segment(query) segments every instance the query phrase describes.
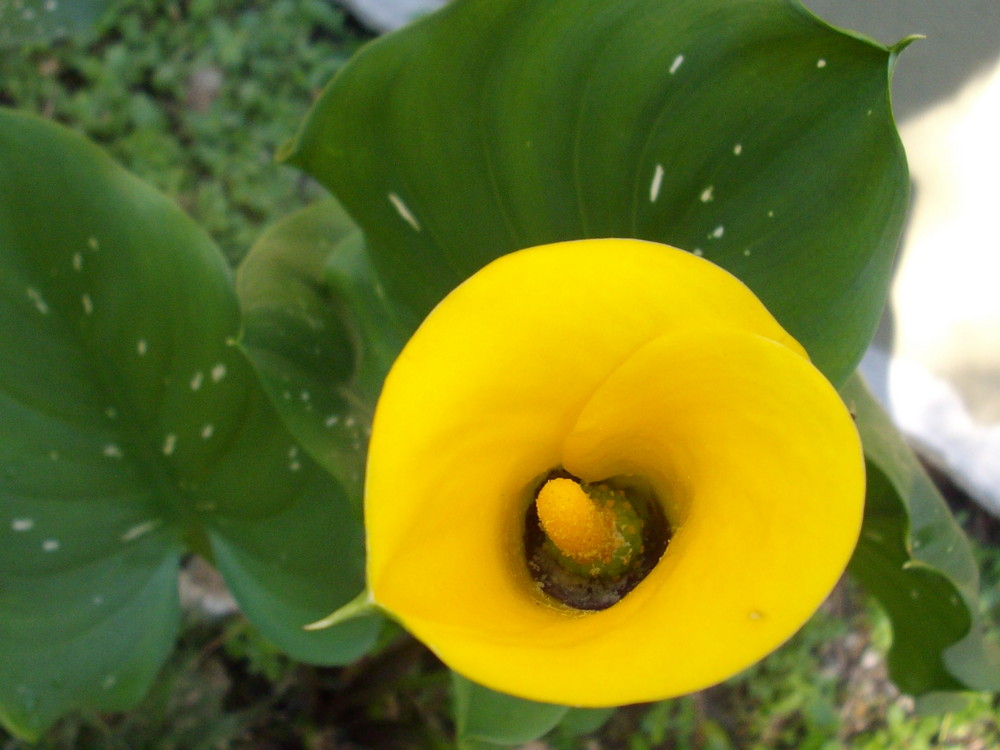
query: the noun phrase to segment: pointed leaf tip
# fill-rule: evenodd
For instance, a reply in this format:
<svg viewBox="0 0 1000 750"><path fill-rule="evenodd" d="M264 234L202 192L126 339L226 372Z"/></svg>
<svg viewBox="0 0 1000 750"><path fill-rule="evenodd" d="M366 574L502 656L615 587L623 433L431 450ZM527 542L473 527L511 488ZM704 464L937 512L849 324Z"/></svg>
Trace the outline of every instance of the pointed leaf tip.
<svg viewBox="0 0 1000 750"><path fill-rule="evenodd" d="M378 606L372 598L370 592L366 589L357 596L327 616L318 621L302 626L305 631L316 631L326 629L355 618L378 611Z"/></svg>

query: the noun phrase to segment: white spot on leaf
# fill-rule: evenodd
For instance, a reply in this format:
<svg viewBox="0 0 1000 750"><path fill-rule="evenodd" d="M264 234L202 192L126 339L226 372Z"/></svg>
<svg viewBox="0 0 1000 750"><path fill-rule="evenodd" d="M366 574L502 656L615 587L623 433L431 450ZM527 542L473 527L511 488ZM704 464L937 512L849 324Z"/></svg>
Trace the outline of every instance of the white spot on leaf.
<svg viewBox="0 0 1000 750"><path fill-rule="evenodd" d="M700 195L701 202L706 203L712 201L714 198L713 192L715 187L711 185L704 189Z"/></svg>
<svg viewBox="0 0 1000 750"><path fill-rule="evenodd" d="M650 202L655 202L657 199L662 185L662 181L664 174L664 170L662 164L657 164L655 168L650 187Z"/></svg>
<svg viewBox="0 0 1000 750"><path fill-rule="evenodd" d="M700 248L694 248L693 253L695 255L699 257L703 257L704 253L702 249Z"/></svg>
<svg viewBox="0 0 1000 750"><path fill-rule="evenodd" d="M190 382L190 387L192 391L196 391L200 389L203 383L204 377L202 371L197 371L193 376Z"/></svg>
<svg viewBox="0 0 1000 750"><path fill-rule="evenodd" d="M79 252L75 252L72 257L72 265L74 270L78 272L82 271L83 265L83 255Z"/></svg>
<svg viewBox="0 0 1000 750"><path fill-rule="evenodd" d="M116 459L121 459L123 456L123 450L116 444L109 444L103 447L103 452L104 456Z"/></svg>
<svg viewBox="0 0 1000 750"><path fill-rule="evenodd" d="M84 293L81 297L81 303L83 310L86 315L92 315L93 311L93 302L89 294Z"/></svg>
<svg viewBox="0 0 1000 750"><path fill-rule="evenodd" d="M743 147L741 143L738 143L734 145L733 151L734 155L735 155L739 156L742 152Z"/></svg>
<svg viewBox="0 0 1000 750"><path fill-rule="evenodd" d="M33 519L29 518L17 518L12 521L11 526L12 530L16 532L25 532L29 531L33 528L35 523Z"/></svg>
<svg viewBox="0 0 1000 750"><path fill-rule="evenodd" d="M709 234L709 238L716 239L720 239L724 234L724 225L719 225Z"/></svg>
<svg viewBox="0 0 1000 750"><path fill-rule="evenodd" d="M218 363L211 369L211 378L213 382L217 383L223 379L228 371L224 363Z"/></svg>
<svg viewBox="0 0 1000 750"><path fill-rule="evenodd" d="M99 250L99 243L96 237L92 236L88 240L87 244L90 249L95 252Z"/></svg>
<svg viewBox="0 0 1000 750"><path fill-rule="evenodd" d="M42 546L43 551L48 552L52 552L56 551L60 548L61 544L57 539L50 538L43 541Z"/></svg>
<svg viewBox="0 0 1000 750"><path fill-rule="evenodd" d="M336 425L339 421L339 415L330 415L325 419L324 424L327 428L331 428Z"/></svg>
<svg viewBox="0 0 1000 750"><path fill-rule="evenodd" d="M415 231L421 231L420 224L400 197L394 193L388 193L388 199L402 219L412 226Z"/></svg>
<svg viewBox="0 0 1000 750"><path fill-rule="evenodd" d="M158 519L150 519L150 520L140 523L130 528L121 535L120 540L123 542L130 542L156 529L162 522Z"/></svg>
<svg viewBox="0 0 1000 750"><path fill-rule="evenodd" d="M144 339L140 339L137 341L136 348L137 354L140 356L144 356L148 350L148 342Z"/></svg>
<svg viewBox="0 0 1000 750"><path fill-rule="evenodd" d="M28 297L33 303L38 312L44 315L49 313L49 309L48 305L44 300L38 290L32 287L28 287L26 293Z"/></svg>
<svg viewBox="0 0 1000 750"><path fill-rule="evenodd" d="M213 435L214 431L214 425L210 423L206 423L203 427L200 434L203 439L207 440Z"/></svg>
<svg viewBox="0 0 1000 750"><path fill-rule="evenodd" d="M174 453L176 447L177 437L174 433L166 435L163 443L162 450L163 455L170 456Z"/></svg>
<svg viewBox="0 0 1000 750"><path fill-rule="evenodd" d="M816 68L825 68L827 63L826 60L821 58L817 60Z"/></svg>
<svg viewBox="0 0 1000 750"><path fill-rule="evenodd" d="M669 71L670 74L674 74L684 62L684 57L682 53L676 56L671 65Z"/></svg>

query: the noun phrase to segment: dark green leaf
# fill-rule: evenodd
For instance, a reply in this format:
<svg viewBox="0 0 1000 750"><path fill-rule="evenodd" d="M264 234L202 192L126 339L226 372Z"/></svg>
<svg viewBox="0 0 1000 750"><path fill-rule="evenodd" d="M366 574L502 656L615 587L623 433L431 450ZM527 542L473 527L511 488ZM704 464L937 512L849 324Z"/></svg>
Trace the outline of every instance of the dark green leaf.
<svg viewBox="0 0 1000 750"><path fill-rule="evenodd" d="M360 232L332 198L313 205L285 219L262 236L241 265L237 278L237 289L244 315L243 347L256 366L268 392L291 431L316 460L337 477L353 500L360 502L366 444L374 405L381 383L403 340L380 286L369 269Z"/></svg>
<svg viewBox="0 0 1000 750"><path fill-rule="evenodd" d="M830 28L791 0L456 0L443 10L362 50L329 85L286 155L332 190L364 229L373 262L391 297L408 305L411 327L446 293L497 255L527 246L582 237L623 236L663 241L707 256L746 281L835 383L847 378L871 338L883 301L907 198L907 170L889 107L888 82L894 51Z"/></svg>
<svg viewBox="0 0 1000 750"><path fill-rule="evenodd" d="M364 587L363 532L361 522L335 482L306 458L299 459L306 468L303 484L294 491L294 502L278 512L214 518L209 529L216 564L249 620L293 658L316 664L341 665L356 659L372 648L382 621L376 616L355 619L335 627L307 633L302 626L320 619L338 605L349 600Z"/></svg>
<svg viewBox="0 0 1000 750"><path fill-rule="evenodd" d="M141 696L171 646L177 625L176 568L196 509L185 501L192 487L204 479L240 428L239 417L250 379L238 372L238 353L225 344L237 323L226 269L208 239L191 225L177 208L117 168L84 140L45 122L0 109L0 515L0 704L5 723L18 734L34 736L69 707L120 708Z"/></svg>
<svg viewBox="0 0 1000 750"><path fill-rule="evenodd" d="M560 730L572 736L591 733L595 732L603 726L615 712L616 708L570 708L559 724Z"/></svg>
<svg viewBox="0 0 1000 750"><path fill-rule="evenodd" d="M476 748L483 743L506 746L523 744L542 736L555 727L568 711L567 707L534 702L499 693L472 682L453 672L453 708L460 747Z"/></svg>
<svg viewBox="0 0 1000 750"><path fill-rule="evenodd" d="M62 713L73 708L122 709L142 696L173 642L178 620L176 568L186 547L211 557L214 551L240 602L271 639L294 653L326 663L355 655L372 639L375 623L306 636L300 628L349 598L364 584L359 561L361 532L336 485L304 455L283 426L234 341L240 318L229 270L215 246L176 206L126 173L80 136L42 120L0 109L0 720L19 736L36 737Z"/></svg>
<svg viewBox="0 0 1000 750"><path fill-rule="evenodd" d="M844 388L845 399L855 414L865 447L868 482L864 526L849 571L883 604L891 620L894 638L888 659L891 677L902 690L917 695L933 691L961 689L1000 690L1000 655L984 637L978 611L978 572L967 540L921 465L857 375Z"/></svg>

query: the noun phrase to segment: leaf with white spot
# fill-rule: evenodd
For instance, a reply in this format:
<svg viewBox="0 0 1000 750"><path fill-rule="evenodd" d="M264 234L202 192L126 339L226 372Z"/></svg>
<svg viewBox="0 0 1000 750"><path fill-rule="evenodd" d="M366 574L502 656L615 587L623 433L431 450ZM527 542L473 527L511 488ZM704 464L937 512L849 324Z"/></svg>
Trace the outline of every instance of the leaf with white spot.
<svg viewBox="0 0 1000 750"><path fill-rule="evenodd" d="M893 640L888 659L891 677L902 690L915 695L944 690L1000 690L1000 651L985 638L978 605L978 571L967 540L941 496L891 422L857 375L844 387L844 396L855 415L865 447L867 470L867 496L863 530L849 570L885 608L892 624Z"/></svg>
<svg viewBox="0 0 1000 750"><path fill-rule="evenodd" d="M231 275L217 248L175 205L116 166L95 147L70 131L36 118L0 109L0 723L20 737L35 738L62 713L77 708L121 710L143 695L173 644L178 624L177 570L186 550L214 557L244 610L267 637L297 657L327 663L354 659L372 643L379 623L368 619L321 634L305 634L301 628L354 596L363 585L360 557L361 527L335 482L306 456L289 456L295 446L234 340L239 330L239 313Z"/></svg>
<svg viewBox="0 0 1000 750"><path fill-rule="evenodd" d="M832 28L789 0L455 0L439 12L364 48L329 84L285 156L329 187L365 232L372 261L391 298L407 306L409 326L416 325L448 291L500 254L533 245L586 237L636 237L660 241L702 254L735 273L755 291L835 383L851 374L877 326L907 201L907 169L889 105L889 75L900 43L894 50Z"/></svg>
<svg viewBox="0 0 1000 750"><path fill-rule="evenodd" d="M237 274L237 290L244 316L242 346L252 360L286 425L313 457L339 480L360 508L365 451L374 404L387 371L406 338L368 263L361 233L335 200L327 199L295 213L264 233L248 254Z"/></svg>

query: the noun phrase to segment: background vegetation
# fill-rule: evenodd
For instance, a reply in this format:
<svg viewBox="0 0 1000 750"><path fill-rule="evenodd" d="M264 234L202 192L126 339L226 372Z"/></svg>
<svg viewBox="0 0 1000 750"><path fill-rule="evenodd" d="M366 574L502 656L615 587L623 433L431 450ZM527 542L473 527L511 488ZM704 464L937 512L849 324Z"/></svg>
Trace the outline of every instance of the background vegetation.
<svg viewBox="0 0 1000 750"><path fill-rule="evenodd" d="M231 263L237 263L264 227L322 195L322 189L293 169L273 162L275 150L295 133L312 100L337 69L368 37L327 0L186 0L138 0L120 5L94 26L55 43L31 43L0 53L0 104L47 115L88 135L128 168L173 198L219 242ZM226 612L224 594L197 560L191 560L186 581L206 579L193 594L182 639L153 691L138 709L122 715L77 715L61 722L38 748L303 748L329 750L336 748L448 747L452 743L448 674L420 644L392 629L374 655L345 669L321 669L292 663L261 638L239 614ZM1000 699L980 693L925 702L926 716L888 683L882 656L891 636L885 619L850 581L843 583L809 625L773 656L723 685L683 699L607 712L575 711L543 741L552 749L753 748L988 748L1000 746ZM981 606L996 620L1000 614L1000 557L998 523L949 491L975 544L983 578ZM0 731L0 750L27 747Z"/></svg>

